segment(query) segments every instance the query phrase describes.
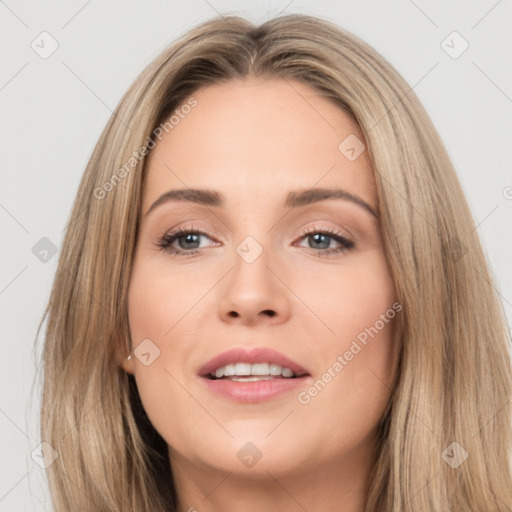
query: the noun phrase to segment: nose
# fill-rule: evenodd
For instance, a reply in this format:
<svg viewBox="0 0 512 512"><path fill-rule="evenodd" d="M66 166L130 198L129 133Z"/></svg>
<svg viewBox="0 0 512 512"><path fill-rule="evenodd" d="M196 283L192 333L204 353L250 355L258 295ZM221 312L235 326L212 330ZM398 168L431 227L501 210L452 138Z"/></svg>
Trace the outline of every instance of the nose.
<svg viewBox="0 0 512 512"><path fill-rule="evenodd" d="M286 279L276 261L268 257L268 250L263 250L256 260L249 262L236 254L234 260L234 266L224 282L219 303L219 315L224 322L248 325L254 325L260 323L279 324L287 321L290 315L290 297L291 291L285 286Z"/></svg>

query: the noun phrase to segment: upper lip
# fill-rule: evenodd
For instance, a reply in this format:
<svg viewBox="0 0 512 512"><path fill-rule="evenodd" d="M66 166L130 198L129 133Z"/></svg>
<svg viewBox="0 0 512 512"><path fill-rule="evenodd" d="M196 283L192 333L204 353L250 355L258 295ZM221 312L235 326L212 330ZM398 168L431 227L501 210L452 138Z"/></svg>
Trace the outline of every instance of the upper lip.
<svg viewBox="0 0 512 512"><path fill-rule="evenodd" d="M248 349L243 347L239 347L221 353L215 356L202 366L197 373L201 376L206 376L209 374L214 374L217 368L230 364L234 364L238 362L251 363L265 363L276 364L288 368L293 371L296 376L310 375L308 371L297 363L280 353L268 347L260 347L252 349Z"/></svg>

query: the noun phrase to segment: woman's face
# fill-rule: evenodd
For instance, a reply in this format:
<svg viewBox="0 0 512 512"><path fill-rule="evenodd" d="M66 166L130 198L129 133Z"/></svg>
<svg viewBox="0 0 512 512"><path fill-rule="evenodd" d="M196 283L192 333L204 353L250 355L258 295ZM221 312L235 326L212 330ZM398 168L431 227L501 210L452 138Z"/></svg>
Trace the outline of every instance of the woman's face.
<svg viewBox="0 0 512 512"><path fill-rule="evenodd" d="M360 129L344 112L307 85L295 81L250 79L203 88L193 95L189 108L178 109L172 126L149 155L139 235L129 289L129 321L135 357L122 363L126 371L134 374L143 405L152 424L169 445L171 464L227 472L290 475L323 467L345 469L349 477L370 460L377 426L388 400L393 372L393 318L399 311L383 250L378 219L372 212L378 208L373 171ZM220 367L232 374L215 380L201 374ZM315 193L322 189L344 191L332 199ZM209 364L211 359L235 348L243 351ZM165 194L178 189L188 193L177 200ZM191 193L191 189L210 190L210 195ZM291 379L285 367L296 372ZM172 238L178 228L185 233Z"/></svg>

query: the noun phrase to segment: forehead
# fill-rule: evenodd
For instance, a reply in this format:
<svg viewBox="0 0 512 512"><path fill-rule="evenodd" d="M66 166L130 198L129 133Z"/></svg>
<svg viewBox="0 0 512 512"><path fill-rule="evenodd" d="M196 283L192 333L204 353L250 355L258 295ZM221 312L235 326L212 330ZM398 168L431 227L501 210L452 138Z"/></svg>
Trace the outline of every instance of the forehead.
<svg viewBox="0 0 512 512"><path fill-rule="evenodd" d="M281 204L284 195L291 189L322 187L341 187L361 197L371 204L376 205L375 183L368 152L364 151L352 162L338 147L348 136L355 137L365 144L361 129L345 112L310 86L294 80L265 80L251 77L243 80L236 80L200 89L191 96L197 102L193 108L174 111L173 126L150 152L147 164L143 202L143 212L161 193L174 188L207 188L222 191L227 204L268 201L273 198Z"/></svg>

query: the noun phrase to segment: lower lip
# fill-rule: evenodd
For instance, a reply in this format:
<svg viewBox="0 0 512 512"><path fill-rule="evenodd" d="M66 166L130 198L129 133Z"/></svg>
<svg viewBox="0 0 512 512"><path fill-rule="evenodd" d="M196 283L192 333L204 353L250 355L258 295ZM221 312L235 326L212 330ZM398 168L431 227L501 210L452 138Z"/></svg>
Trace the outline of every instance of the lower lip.
<svg viewBox="0 0 512 512"><path fill-rule="evenodd" d="M225 380L213 380L202 376L201 379L209 390L217 394L239 402L251 403L255 403L264 401L304 385L309 376L292 378L278 378L274 379L249 382L245 382Z"/></svg>

